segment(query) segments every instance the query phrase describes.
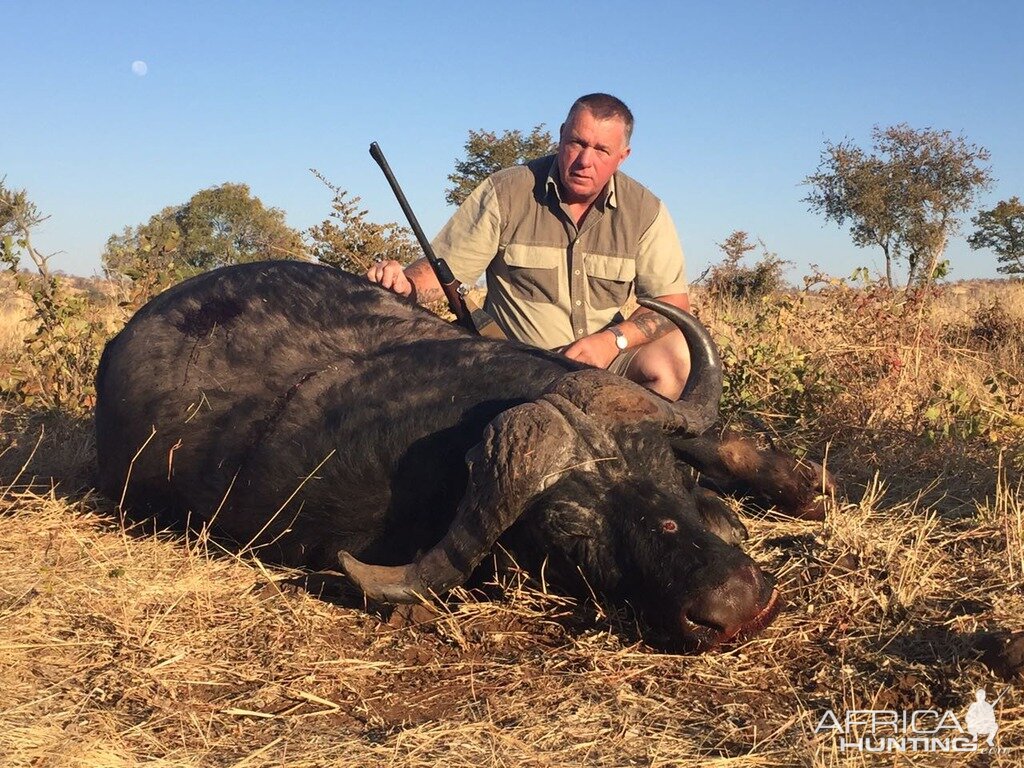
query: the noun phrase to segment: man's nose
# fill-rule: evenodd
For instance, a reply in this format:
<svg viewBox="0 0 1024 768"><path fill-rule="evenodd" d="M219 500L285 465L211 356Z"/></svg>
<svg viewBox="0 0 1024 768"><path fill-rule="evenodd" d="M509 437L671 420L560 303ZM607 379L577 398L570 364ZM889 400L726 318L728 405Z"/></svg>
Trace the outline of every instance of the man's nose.
<svg viewBox="0 0 1024 768"><path fill-rule="evenodd" d="M594 149L589 147L584 147L580 152L577 158L577 164L581 166L588 166L592 164L594 156Z"/></svg>

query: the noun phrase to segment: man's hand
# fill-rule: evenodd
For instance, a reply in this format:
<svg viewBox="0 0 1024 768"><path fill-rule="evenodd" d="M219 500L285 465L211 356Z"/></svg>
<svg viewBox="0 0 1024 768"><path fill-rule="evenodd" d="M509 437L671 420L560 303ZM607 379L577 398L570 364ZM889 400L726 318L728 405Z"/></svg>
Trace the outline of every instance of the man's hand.
<svg viewBox="0 0 1024 768"><path fill-rule="evenodd" d="M587 336L571 344L562 351L563 355L571 359L604 369L610 364L619 353L619 350L615 343L615 336L609 331L603 330L597 333Z"/></svg>
<svg viewBox="0 0 1024 768"><path fill-rule="evenodd" d="M373 264L367 272L367 277L370 282L376 283L389 290L403 297L409 297L413 291L413 285L406 275L400 262L393 260L385 260Z"/></svg>
<svg viewBox="0 0 1024 768"><path fill-rule="evenodd" d="M395 260L385 260L375 263L367 272L367 279L371 282L376 283L400 296L410 298L422 306L444 299L445 295L432 268L425 257L421 257L403 270L401 263Z"/></svg>

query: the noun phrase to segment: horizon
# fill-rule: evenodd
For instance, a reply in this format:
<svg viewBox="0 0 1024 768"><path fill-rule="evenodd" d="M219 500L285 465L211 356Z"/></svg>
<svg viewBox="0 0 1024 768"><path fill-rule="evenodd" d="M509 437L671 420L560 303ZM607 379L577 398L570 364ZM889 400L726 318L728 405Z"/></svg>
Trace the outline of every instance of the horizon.
<svg viewBox="0 0 1024 768"><path fill-rule="evenodd" d="M962 219L964 227L947 248L952 280L1001 279L992 250L971 251L965 241L975 212L1024 191L1024 154L1019 137L1024 100L1012 96L1013 83L1024 82L1024 59L1014 35L1024 21L1024 6L993 3L972 17L952 3L862 4L855 9L810 3L703 5L685 8L669 3L558 5L524 2L515 8L519 18L481 24L479 10L449 2L425 6L386 1L371 8L322 2L283 8L272 4L147 6L123 3L83 6L63 3L16 3L6 10L10 28L29 32L11 37L2 55L9 102L16 110L0 128L0 175L9 187L25 190L47 219L33 234L54 269L80 276L98 275L106 239L217 183L245 183L266 206L285 210L288 224L300 232L328 218L332 193L307 170L313 168L363 202L372 221L406 221L366 148L375 140L381 144L428 236L433 236L455 210L444 202L444 191L470 130L525 130L543 123L553 135L575 97L598 89L621 97L637 116L632 155L622 168L664 200L680 232L690 281L722 257L717 244L740 229L788 262L791 282L817 267L840 277L866 266L875 275L885 270L881 250L854 247L848 232L807 211L802 180L816 170L825 142L849 139L868 149L872 127L900 124L950 131L990 150L995 184ZM559 56L567 60L565 75L545 73Z"/></svg>

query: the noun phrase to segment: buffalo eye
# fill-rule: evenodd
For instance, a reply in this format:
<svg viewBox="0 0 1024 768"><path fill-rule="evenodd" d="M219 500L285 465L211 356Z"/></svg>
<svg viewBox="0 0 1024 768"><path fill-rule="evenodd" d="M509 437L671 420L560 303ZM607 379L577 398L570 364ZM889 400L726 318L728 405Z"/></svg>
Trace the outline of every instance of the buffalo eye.
<svg viewBox="0 0 1024 768"><path fill-rule="evenodd" d="M661 531L666 534L676 534L679 529L678 523L671 519L665 519L661 521Z"/></svg>

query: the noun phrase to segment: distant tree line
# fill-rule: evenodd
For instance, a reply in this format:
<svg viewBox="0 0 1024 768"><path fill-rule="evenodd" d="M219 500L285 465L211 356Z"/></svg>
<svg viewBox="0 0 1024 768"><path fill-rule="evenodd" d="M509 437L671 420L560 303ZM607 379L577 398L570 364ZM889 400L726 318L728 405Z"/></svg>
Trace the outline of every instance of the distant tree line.
<svg viewBox="0 0 1024 768"><path fill-rule="evenodd" d="M106 274L128 286L121 304L129 311L177 281L220 266L267 259L308 259L363 274L375 258L393 258L409 264L420 252L408 229L394 222L380 224L370 220L359 199L313 170L332 194L331 210L322 222L300 233L288 226L282 210L265 206L244 183L227 183L198 191L183 203L164 208L144 222L110 237L101 258ZM895 266L905 261L907 285L926 284L945 275L950 267L944 256L948 240L961 227L963 217L992 182L988 151L946 131L917 130L903 124L884 129L875 127L871 149L863 149L850 140L826 143L816 172L803 180L811 189L805 200L813 211L841 226L847 226L856 246L881 248L886 264L885 281L891 289L896 283ZM35 307L36 331L25 343L36 372L0 371L0 391L11 391L25 402L79 410L91 407L91 380L108 329L90 307L86 297L63 284L31 237L44 218L24 190L12 189L0 175L0 261L8 267ZM491 172L556 151L557 143L541 124L530 131L470 131L461 157L456 159L445 199L459 205ZM758 247L746 232L737 229L719 244L724 258L705 273L709 292L741 302L757 301L783 287L783 268L787 264L760 241L761 257L750 267L742 262ZM1001 274L1024 277L1024 206L1016 195L974 215L968 243L974 249L989 248L996 253ZM21 267L22 256L30 261L36 278Z"/></svg>
<svg viewBox="0 0 1024 768"><path fill-rule="evenodd" d="M904 123L883 129L875 126L871 151L865 150L848 139L838 143L826 142L817 172L803 180L812 190L805 199L812 211L841 226L847 225L855 245L880 247L885 257L887 285L895 285L894 265L902 260L907 263L906 284L927 284L949 273L949 261L943 258L950 237L960 230L961 218L993 183L989 151L947 131L912 128ZM1000 272L1011 275L1024 275L1024 211L1016 196L976 215L972 221L978 229L967 239L972 248L993 248L998 255Z"/></svg>
<svg viewBox="0 0 1024 768"><path fill-rule="evenodd" d="M992 183L988 151L948 132L900 125L874 129L869 150L849 140L825 143L816 172L803 179L810 191L803 200L827 221L847 227L856 246L880 248L885 258L885 280L891 286L897 285L896 265L906 263L905 284L924 284L944 276L950 268L944 254L950 237L960 229L962 217ZM359 199L311 168L332 194L331 209L324 221L301 232L287 226L283 210L265 206L244 183L227 183L198 191L184 203L166 207L143 222L109 238L101 261L107 275L129 281L135 288L134 305L179 280L219 266L266 259L311 259L360 274L378 257L411 263L420 253L409 229L395 222L371 222ZM469 130L462 157L456 158L444 199L458 206L478 184L495 171L554 152L558 143L542 124L529 131ZM967 239L972 249L989 248L996 252L1001 274L1024 276L1024 204L1014 196L971 218L976 230ZM736 230L720 246L725 257L711 276L717 290L748 298L770 291L781 279L783 260L763 246L762 259L750 268L741 262L756 247L745 232ZM4 196L0 220L2 252L9 263L19 245L43 275L49 275L45 257L31 245L31 230L41 219L24 192L11 191L0 181Z"/></svg>
<svg viewBox="0 0 1024 768"><path fill-rule="evenodd" d="M314 168L310 171L332 192L331 211L323 221L301 233L287 226L283 210L265 207L244 183L227 183L202 190L183 203L165 208L145 221L109 238L101 258L105 275L129 281L135 289L131 303L137 305L173 283L215 267L268 259L311 259L355 273L364 273L375 259L395 259L407 265L421 254L409 228L395 222L379 223L371 221L359 198L332 182ZM510 129L500 134L488 131L470 131L465 146L465 158L455 160L455 172L448 177L453 186L444 193L447 201L459 205L474 187L494 171L553 152L557 145L541 125L528 133Z"/></svg>

